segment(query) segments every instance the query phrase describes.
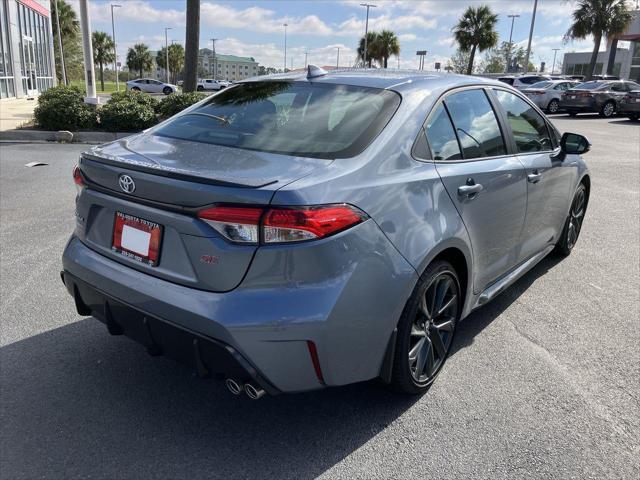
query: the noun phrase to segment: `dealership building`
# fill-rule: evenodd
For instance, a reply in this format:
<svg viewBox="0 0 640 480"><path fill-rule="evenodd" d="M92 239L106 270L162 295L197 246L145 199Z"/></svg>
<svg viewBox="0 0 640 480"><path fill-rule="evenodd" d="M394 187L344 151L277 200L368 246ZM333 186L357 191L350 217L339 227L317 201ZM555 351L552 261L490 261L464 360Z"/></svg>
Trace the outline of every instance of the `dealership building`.
<svg viewBox="0 0 640 480"><path fill-rule="evenodd" d="M55 71L50 6L49 0L0 0L0 99L30 96L36 95L55 85Z"/></svg>
<svg viewBox="0 0 640 480"><path fill-rule="evenodd" d="M227 55L214 53L212 49L204 48L199 50L199 57L198 59L200 72L209 74L213 78L234 81L240 80L258 75L259 65L257 61L252 57L243 57L232 55Z"/></svg>

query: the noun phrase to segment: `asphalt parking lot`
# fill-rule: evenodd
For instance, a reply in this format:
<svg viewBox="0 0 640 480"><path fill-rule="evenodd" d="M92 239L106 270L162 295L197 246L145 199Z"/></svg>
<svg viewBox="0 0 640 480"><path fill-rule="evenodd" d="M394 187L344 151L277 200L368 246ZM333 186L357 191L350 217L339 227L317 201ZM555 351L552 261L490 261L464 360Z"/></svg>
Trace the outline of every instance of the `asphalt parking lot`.
<svg viewBox="0 0 640 480"><path fill-rule="evenodd" d="M0 145L0 281L1 285L0 410L0 477L4 479L136 478L464 478L640 478L640 125L621 118L606 120L595 116L555 117L559 130L585 134L594 145L587 157L592 173L592 194L580 240L572 255L562 261L550 256L492 303L475 312L460 325L454 352L431 391L419 398L398 397L373 382L312 393L264 398L257 402L232 396L221 383L197 378L186 368L162 357L149 357L142 347L123 337L110 337L100 322L78 316L59 278L61 252L74 224L72 168L83 145L22 144ZM49 166L24 168L31 161L47 162Z"/></svg>

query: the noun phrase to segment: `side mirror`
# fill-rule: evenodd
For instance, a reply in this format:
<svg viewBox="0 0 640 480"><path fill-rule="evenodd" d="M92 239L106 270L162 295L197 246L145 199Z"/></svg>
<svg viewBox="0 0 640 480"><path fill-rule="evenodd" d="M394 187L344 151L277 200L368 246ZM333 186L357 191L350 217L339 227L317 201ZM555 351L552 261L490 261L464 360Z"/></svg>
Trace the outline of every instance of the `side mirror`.
<svg viewBox="0 0 640 480"><path fill-rule="evenodd" d="M562 154L575 154L579 155L587 153L590 149L591 145L587 138L579 134L571 133L564 133L561 138L560 145Z"/></svg>

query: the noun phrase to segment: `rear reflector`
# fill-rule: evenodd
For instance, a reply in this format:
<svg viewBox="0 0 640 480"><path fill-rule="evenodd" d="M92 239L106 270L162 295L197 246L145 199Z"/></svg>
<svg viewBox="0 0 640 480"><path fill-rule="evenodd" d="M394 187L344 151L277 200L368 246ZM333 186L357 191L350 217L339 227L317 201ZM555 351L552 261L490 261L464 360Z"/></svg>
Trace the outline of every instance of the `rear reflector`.
<svg viewBox="0 0 640 480"><path fill-rule="evenodd" d="M354 207L344 204L334 205L280 208L265 208L230 206L219 206L204 210L198 213L198 217L205 221L226 238L234 242L256 244L260 242L267 243L286 243L317 239L329 236L351 227L365 220L367 216L362 212Z"/></svg>
<svg viewBox="0 0 640 480"><path fill-rule="evenodd" d="M325 384L325 381L323 377L323 373L321 368L316 346L313 341L307 340L307 344L311 359L316 375L318 379L321 384Z"/></svg>

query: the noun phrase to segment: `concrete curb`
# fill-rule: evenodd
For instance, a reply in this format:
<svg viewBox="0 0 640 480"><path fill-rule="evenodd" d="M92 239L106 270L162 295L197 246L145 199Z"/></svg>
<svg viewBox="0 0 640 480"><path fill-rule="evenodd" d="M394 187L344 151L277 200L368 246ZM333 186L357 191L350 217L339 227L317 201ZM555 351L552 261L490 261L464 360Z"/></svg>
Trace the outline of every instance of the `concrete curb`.
<svg viewBox="0 0 640 480"><path fill-rule="evenodd" d="M11 142L32 143L49 142L72 143L78 143L99 144L113 141L128 136L132 135L136 132L109 132L87 131L70 132L66 131L44 131L36 130L16 129L12 130L0 131L0 142Z"/></svg>

